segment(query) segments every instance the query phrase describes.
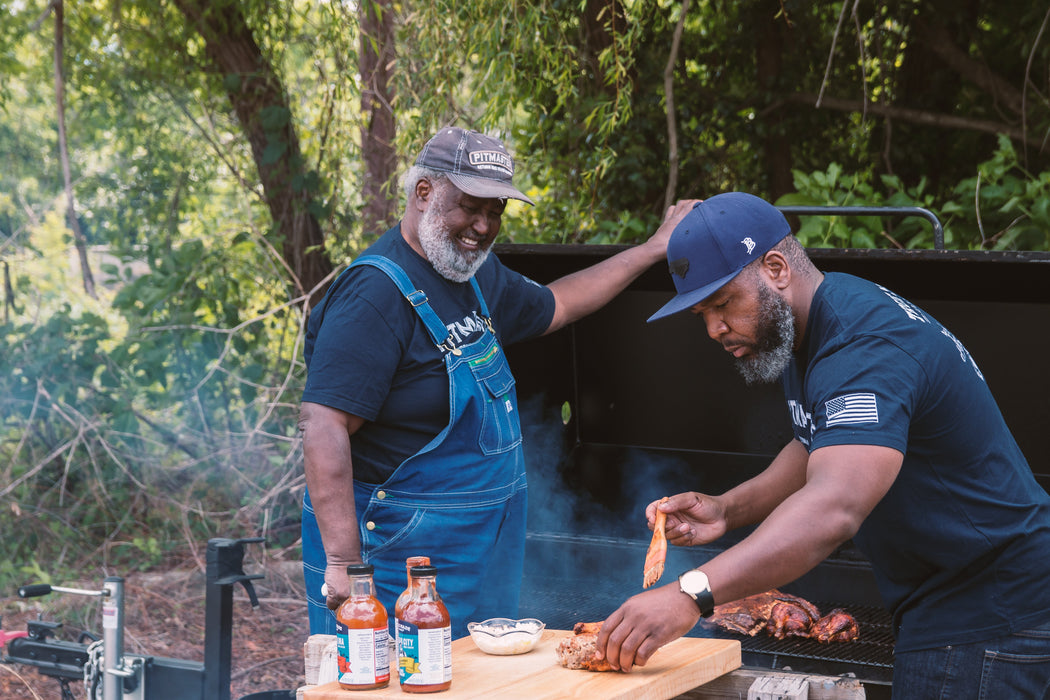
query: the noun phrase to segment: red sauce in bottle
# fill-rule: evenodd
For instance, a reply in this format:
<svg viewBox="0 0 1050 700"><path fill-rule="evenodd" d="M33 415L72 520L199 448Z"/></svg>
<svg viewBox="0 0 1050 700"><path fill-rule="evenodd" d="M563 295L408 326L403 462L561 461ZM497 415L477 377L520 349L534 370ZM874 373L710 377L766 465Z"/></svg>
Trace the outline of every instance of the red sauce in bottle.
<svg viewBox="0 0 1050 700"><path fill-rule="evenodd" d="M387 687L390 679L388 614L385 609L375 596L372 565L348 565L347 570L350 581L350 596L340 606L336 612L338 656L338 681L341 688L349 690L367 690Z"/></svg>
<svg viewBox="0 0 1050 700"><path fill-rule="evenodd" d="M436 589L436 568L432 566L415 566L410 569L410 595L395 618L399 679L402 691L410 693L426 693L447 690L451 685L451 621L449 613Z"/></svg>
<svg viewBox="0 0 1050 700"><path fill-rule="evenodd" d="M415 566L426 566L430 565L430 558L426 556L414 556L406 559L406 577L407 585L405 590L400 594L395 603L394 612L396 620L399 617L404 604L411 596L412 581L411 568Z"/></svg>

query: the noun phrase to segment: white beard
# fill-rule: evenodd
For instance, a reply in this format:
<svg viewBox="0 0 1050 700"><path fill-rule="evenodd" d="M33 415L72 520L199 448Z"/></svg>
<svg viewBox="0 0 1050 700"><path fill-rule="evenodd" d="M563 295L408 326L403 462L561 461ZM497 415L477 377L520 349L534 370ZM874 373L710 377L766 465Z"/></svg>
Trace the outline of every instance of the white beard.
<svg viewBox="0 0 1050 700"><path fill-rule="evenodd" d="M465 253L460 250L450 235L450 229L432 205L423 214L418 225L418 236L420 244L428 260L439 274L451 281L461 283L469 280L485 261L489 253L489 248Z"/></svg>
<svg viewBox="0 0 1050 700"><path fill-rule="evenodd" d="M789 304L780 297L775 295L762 285L759 289L759 298L761 306L761 321L759 344L753 356L737 359L735 363L737 369L747 384L776 382L780 378L791 359L795 333L794 318Z"/></svg>

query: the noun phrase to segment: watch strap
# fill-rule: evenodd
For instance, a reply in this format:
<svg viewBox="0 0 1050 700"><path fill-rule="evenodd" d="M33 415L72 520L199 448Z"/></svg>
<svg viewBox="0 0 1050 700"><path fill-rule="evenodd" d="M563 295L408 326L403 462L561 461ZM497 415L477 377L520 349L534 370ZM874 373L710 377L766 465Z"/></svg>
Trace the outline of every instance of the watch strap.
<svg viewBox="0 0 1050 700"><path fill-rule="evenodd" d="M712 617L714 610L714 601L712 592L709 588L705 588L704 590L692 597L700 609L701 617L705 618Z"/></svg>

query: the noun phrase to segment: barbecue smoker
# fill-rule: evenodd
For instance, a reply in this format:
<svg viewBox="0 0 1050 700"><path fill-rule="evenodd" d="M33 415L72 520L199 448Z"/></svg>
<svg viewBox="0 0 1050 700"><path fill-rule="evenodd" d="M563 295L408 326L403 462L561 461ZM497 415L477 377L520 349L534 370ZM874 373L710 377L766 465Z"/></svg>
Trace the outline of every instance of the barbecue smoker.
<svg viewBox="0 0 1050 700"><path fill-rule="evenodd" d="M718 493L761 471L792 435L779 386L747 387L699 322L686 312L648 325L645 320L675 293L665 265L656 265L604 309L560 332L508 348L520 400L530 483L529 529L521 615L542 618L550 628L571 628L574 622L604 619L627 597L641 591L643 561L650 536L644 520L644 505L662 496L687 490ZM851 273L878 282L916 303L940 320L967 346L985 376L1008 423L1042 485L1050 490L1050 444L1044 435L1050 422L1050 375L1038 366L1050 355L1050 253L946 251L824 250L809 251L819 269ZM744 665L830 675L851 673L863 681L868 698L889 697L893 659L891 624L876 588L869 563L848 543L806 576L781 590L807 598L824 611L843 606L860 622L861 639L856 643L820 644L811 640L776 640L762 632L752 639L698 626L689 635L742 639ZM622 249L617 246L500 246L495 250L505 264L542 284L595 263ZM663 584L746 535L739 532L707 547L684 550L670 546Z"/></svg>

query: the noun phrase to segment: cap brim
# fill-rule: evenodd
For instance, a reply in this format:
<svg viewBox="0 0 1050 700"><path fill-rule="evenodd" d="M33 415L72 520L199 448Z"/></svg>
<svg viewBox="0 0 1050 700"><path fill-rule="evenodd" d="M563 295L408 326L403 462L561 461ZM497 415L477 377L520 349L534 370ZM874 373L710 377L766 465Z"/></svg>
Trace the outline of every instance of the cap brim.
<svg viewBox="0 0 1050 700"><path fill-rule="evenodd" d="M713 294L743 271L738 270L732 273L699 288L678 294L669 302L662 307L654 314L647 319L648 323L685 310L694 306Z"/></svg>
<svg viewBox="0 0 1050 700"><path fill-rule="evenodd" d="M453 173L448 173L449 180L462 191L475 197L483 198L516 199L534 205L534 201L509 184L491 179L474 177Z"/></svg>

